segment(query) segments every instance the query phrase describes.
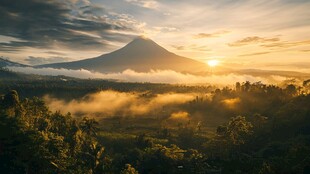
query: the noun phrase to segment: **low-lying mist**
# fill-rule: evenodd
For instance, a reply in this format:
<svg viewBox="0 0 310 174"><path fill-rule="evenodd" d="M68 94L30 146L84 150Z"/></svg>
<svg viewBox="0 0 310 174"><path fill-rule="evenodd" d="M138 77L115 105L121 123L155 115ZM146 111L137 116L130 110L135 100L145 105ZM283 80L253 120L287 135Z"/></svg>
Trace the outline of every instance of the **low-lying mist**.
<svg viewBox="0 0 310 174"><path fill-rule="evenodd" d="M127 92L119 92L111 90L107 90L87 95L79 100L72 100L68 102L64 100L45 95L44 100L48 106L52 111L60 111L61 113L65 113L69 112L76 116L82 115L86 115L92 117L124 116L139 116L143 115L145 116L150 115L154 116L160 112L164 112L166 107L174 105L175 106L193 100L197 94L186 93L188 94L171 93L159 94L155 95L151 95L139 93Z"/></svg>
<svg viewBox="0 0 310 174"><path fill-rule="evenodd" d="M245 74L237 74L231 73L218 75L214 74L202 76L176 72L171 70L152 70L149 72L137 72L133 70L128 69L122 72L118 73L109 73L105 74L96 72L92 72L84 69L78 70L59 69L49 68L42 68L20 67L9 67L10 70L29 74L50 75L56 76L61 75L85 79L89 78L94 79L114 79L127 82L142 82L159 83L182 84L189 84L206 83L216 85L228 85L235 84L235 82L242 82L247 81L252 82L256 82L260 81L265 84L278 84L287 79L287 77L276 75L260 76L256 76Z"/></svg>

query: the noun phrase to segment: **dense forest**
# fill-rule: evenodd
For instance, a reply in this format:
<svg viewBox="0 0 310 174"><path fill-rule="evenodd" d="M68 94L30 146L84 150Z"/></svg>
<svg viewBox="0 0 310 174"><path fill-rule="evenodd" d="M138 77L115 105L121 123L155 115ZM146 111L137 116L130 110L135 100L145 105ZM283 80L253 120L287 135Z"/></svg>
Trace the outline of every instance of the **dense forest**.
<svg viewBox="0 0 310 174"><path fill-rule="evenodd" d="M271 174L276 173L310 173L310 81L304 81L303 85L288 84L284 87L247 82L237 83L232 87L219 88L208 86L194 86L159 84L146 84L117 82L94 80L80 80L63 77L48 77L44 80L31 76L30 80L22 79L14 81L9 79L1 80L0 115L0 167L1 173L91 173L95 174L110 173L134 174L139 173L162 173L245 173ZM129 91L150 92L141 97L157 96L167 92L180 93L194 92L199 94L189 101L165 106L155 114L149 113L138 116L113 114L109 116L101 117L85 114L77 115L73 112L65 113L53 110L42 97L46 94L50 93L65 100L70 100L75 97L82 97L86 94L110 90L125 92ZM68 89L70 95L65 95Z"/></svg>

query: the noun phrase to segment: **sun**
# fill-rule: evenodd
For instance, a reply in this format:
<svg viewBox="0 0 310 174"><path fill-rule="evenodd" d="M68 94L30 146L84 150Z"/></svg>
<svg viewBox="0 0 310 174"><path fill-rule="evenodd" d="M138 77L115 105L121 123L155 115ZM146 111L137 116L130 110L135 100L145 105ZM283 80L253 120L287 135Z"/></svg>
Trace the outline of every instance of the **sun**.
<svg viewBox="0 0 310 174"><path fill-rule="evenodd" d="M219 63L219 61L217 60L210 60L206 63L211 67L214 67L218 65Z"/></svg>

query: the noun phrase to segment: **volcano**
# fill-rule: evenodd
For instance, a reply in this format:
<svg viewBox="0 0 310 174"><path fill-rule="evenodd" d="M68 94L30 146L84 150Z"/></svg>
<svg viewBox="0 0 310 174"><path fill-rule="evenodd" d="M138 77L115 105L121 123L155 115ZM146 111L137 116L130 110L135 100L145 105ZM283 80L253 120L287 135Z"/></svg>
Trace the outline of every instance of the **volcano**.
<svg viewBox="0 0 310 174"><path fill-rule="evenodd" d="M130 69L139 72L148 72L151 70L172 70L177 72L190 73L194 74L205 71L207 67L204 63L196 61L192 59L180 56L170 52L156 43L150 39L142 37L138 37L129 43L125 46L113 52L96 57L77 61L69 62L48 64L35 66L39 68L45 67L71 69L75 70L84 69L91 71L103 73L112 73L121 72L125 70Z"/></svg>

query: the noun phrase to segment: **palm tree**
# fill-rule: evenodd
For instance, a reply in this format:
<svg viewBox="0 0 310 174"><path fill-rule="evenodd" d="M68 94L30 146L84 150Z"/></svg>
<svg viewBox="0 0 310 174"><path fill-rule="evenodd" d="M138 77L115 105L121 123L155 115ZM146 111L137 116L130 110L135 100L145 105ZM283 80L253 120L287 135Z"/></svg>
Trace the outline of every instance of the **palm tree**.
<svg viewBox="0 0 310 174"><path fill-rule="evenodd" d="M91 119L87 117L84 117L81 123L80 122L80 127L83 133L86 133L88 135L92 135L96 136L97 135L97 131L100 129L97 127L99 124L95 119Z"/></svg>

